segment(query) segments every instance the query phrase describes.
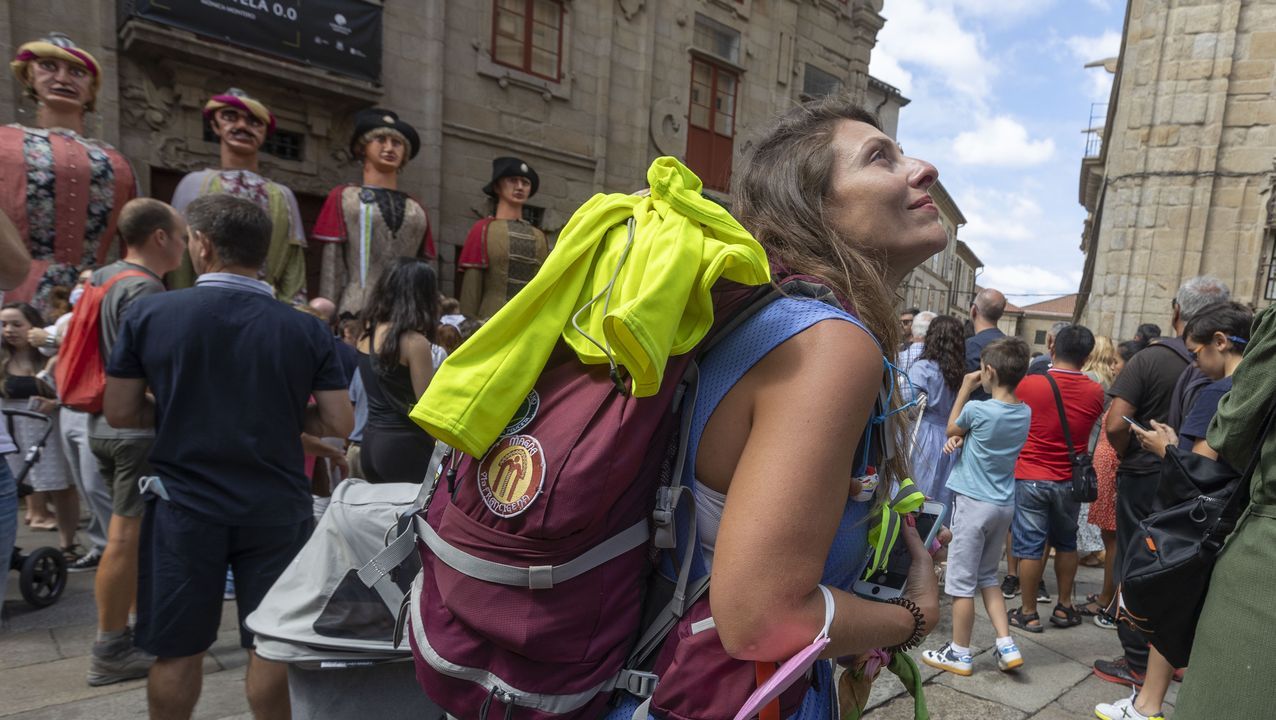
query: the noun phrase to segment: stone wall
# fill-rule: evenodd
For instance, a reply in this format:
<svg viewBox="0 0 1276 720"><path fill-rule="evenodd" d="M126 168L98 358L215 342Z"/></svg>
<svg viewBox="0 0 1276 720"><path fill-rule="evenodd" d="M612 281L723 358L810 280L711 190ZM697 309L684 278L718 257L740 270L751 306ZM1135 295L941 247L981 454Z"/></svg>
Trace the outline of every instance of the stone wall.
<svg viewBox="0 0 1276 720"><path fill-rule="evenodd" d="M1258 0L1131 0L1119 86L1114 89L1115 111L1106 141L1106 180L1101 221L1095 246L1093 282L1083 321L1098 333L1121 339L1130 338L1138 324L1149 321L1168 328L1172 298L1183 280L1198 274L1212 274L1229 283L1237 300L1266 305L1258 275L1266 259L1262 229L1266 221L1264 191L1270 186L1276 140L1276 5Z"/></svg>

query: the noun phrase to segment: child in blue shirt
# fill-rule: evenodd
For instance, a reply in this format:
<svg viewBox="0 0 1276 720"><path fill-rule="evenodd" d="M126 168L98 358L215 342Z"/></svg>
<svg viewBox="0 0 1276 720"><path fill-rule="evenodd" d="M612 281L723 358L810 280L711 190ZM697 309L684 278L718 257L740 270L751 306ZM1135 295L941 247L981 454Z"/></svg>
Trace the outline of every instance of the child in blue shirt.
<svg viewBox="0 0 1276 720"><path fill-rule="evenodd" d="M1029 433L1031 410L1015 396L1015 389L1028 369L1029 349L1021 339L1008 337L992 342L982 350L980 370L967 374L956 398L947 423L948 440L943 450L950 454L962 447L962 453L947 481L954 503L944 591L953 597L953 640L939 649L923 652L923 662L933 667L967 677L973 673L973 658L970 644L974 621L974 595L979 592L996 631L996 655L999 668L1004 671L1020 667L1024 660L1010 635L1004 600L999 588L998 565L1014 513L1015 463ZM970 395L980 386L992 399L971 402Z"/></svg>

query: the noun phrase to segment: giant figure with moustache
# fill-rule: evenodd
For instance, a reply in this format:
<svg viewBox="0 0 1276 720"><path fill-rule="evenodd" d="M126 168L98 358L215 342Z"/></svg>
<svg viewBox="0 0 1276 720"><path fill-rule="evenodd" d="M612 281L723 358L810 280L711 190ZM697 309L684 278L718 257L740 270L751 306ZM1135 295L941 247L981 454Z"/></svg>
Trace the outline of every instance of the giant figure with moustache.
<svg viewBox="0 0 1276 720"><path fill-rule="evenodd" d="M220 141L220 167L188 173L176 187L171 205L181 211L198 196L216 193L226 193L252 201L266 211L273 224L270 248L260 279L270 284L281 301L303 300L306 277L304 253L305 235L300 211L293 192L285 186L259 175L259 151L267 136L275 131L276 119L266 106L237 88L232 88L211 98L204 107L203 113ZM182 267L167 276L166 281L171 289L190 287L194 284L195 275L187 255Z"/></svg>

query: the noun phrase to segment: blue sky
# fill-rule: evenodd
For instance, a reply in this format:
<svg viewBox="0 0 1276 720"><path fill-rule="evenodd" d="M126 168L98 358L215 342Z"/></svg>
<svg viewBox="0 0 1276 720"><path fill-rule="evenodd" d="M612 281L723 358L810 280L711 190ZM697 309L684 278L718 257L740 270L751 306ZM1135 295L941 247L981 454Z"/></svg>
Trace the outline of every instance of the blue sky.
<svg viewBox="0 0 1276 720"><path fill-rule="evenodd" d="M958 233L985 263L978 284L1000 289L1020 305L1076 291L1084 258L1079 249L1085 211L1077 202L1080 164L1092 102L1106 102L1112 77L1101 68L1085 69L1084 64L1118 54L1125 3L1115 0L885 0L882 14L888 19L872 55L871 74L900 88L912 102L901 111L897 138L907 154L929 160L939 168L942 181L969 221Z"/></svg>

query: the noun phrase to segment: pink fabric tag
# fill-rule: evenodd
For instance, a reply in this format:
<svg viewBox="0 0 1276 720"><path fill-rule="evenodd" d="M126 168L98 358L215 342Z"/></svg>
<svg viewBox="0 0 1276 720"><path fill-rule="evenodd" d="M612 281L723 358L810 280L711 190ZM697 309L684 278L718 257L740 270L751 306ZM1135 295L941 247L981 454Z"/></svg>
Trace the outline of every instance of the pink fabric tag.
<svg viewBox="0 0 1276 720"><path fill-rule="evenodd" d="M795 655L778 668L775 674L765 683L754 691L741 709L735 716L734 720L749 720L757 716L764 707L800 678L804 677L831 641L828 635L833 617L835 605L832 594L827 587L819 585L825 601L825 620L823 628L812 644Z"/></svg>

